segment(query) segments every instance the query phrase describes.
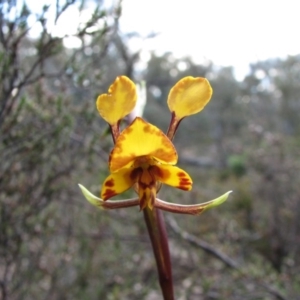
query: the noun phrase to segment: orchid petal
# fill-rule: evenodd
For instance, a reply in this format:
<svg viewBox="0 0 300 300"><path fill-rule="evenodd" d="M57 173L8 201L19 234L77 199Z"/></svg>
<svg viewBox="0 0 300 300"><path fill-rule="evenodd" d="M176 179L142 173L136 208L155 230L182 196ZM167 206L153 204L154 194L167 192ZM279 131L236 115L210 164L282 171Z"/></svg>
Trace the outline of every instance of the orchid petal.
<svg viewBox="0 0 300 300"><path fill-rule="evenodd" d="M130 79L125 76L119 76L109 88L108 90L108 94L103 94L98 97L96 104L98 111L102 118L112 126L116 124L133 110L136 104L137 96L136 88L134 83Z"/></svg>
<svg viewBox="0 0 300 300"><path fill-rule="evenodd" d="M126 168L124 169L118 171L118 172L110 174L105 180L102 185L101 196L104 200L106 200L127 190L131 187L133 186L137 179L138 175L138 174L135 169L130 168Z"/></svg>
<svg viewBox="0 0 300 300"><path fill-rule="evenodd" d="M151 171L154 175L156 179L157 180L163 183L183 190L188 191L192 189L192 180L188 173L187 173L183 170L177 167L169 165L158 164L156 165L151 166Z"/></svg>
<svg viewBox="0 0 300 300"><path fill-rule="evenodd" d="M206 78L198 77L196 78L189 76L178 81L170 91L167 102L169 107L170 111L175 113L177 121L185 117L190 115L195 114L201 111L209 101L212 95L212 89L209 82Z"/></svg>

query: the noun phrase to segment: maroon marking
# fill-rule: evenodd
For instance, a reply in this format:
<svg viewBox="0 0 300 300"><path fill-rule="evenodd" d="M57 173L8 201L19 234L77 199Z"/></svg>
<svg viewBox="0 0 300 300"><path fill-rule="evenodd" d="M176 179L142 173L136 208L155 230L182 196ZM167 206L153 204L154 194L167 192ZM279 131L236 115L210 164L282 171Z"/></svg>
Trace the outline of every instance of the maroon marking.
<svg viewBox="0 0 300 300"><path fill-rule="evenodd" d="M179 184L182 185L190 185L191 183L191 181L187 178L182 178L181 177L180 182Z"/></svg>
<svg viewBox="0 0 300 300"><path fill-rule="evenodd" d="M151 132L151 128L150 125L145 125L143 129L144 132L146 133Z"/></svg>
<svg viewBox="0 0 300 300"><path fill-rule="evenodd" d="M109 187L113 187L114 185L114 179L112 178L106 182L105 185L105 186Z"/></svg>
<svg viewBox="0 0 300 300"><path fill-rule="evenodd" d="M190 189L188 187L182 186L177 186L177 188L185 191L189 191Z"/></svg>
<svg viewBox="0 0 300 300"><path fill-rule="evenodd" d="M104 194L103 195L103 199L104 201L116 195L117 195L116 191L111 189L106 189Z"/></svg>
<svg viewBox="0 0 300 300"><path fill-rule="evenodd" d="M183 172L178 172L177 175L179 177L184 177L187 175Z"/></svg>

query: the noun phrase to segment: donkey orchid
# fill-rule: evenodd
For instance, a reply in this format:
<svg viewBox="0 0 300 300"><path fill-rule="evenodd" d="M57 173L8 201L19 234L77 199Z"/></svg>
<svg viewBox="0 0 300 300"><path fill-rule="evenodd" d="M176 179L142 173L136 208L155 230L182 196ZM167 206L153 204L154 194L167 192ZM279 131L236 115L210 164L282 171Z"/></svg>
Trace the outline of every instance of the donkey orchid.
<svg viewBox="0 0 300 300"><path fill-rule="evenodd" d="M189 175L183 170L175 166L178 160L178 156L172 141L179 124L183 118L201 111L210 100L212 93L212 89L208 81L204 78L185 77L181 80L171 89L168 99L168 105L172 115L170 124L166 135L158 128L139 117L132 117L137 99L136 87L132 81L124 76L119 76L110 87L107 94L103 94L98 97L96 105L100 114L109 124L115 145L110 154L108 163L110 174L103 182L101 192L101 198L96 197L83 186L79 185L86 199L92 204L104 209L112 209L135 206L139 205L144 214L144 218L146 223L157 265L159 280L164 300L174 300L174 296L170 254L165 226L161 210L165 210L170 212L195 215L224 202L227 198L230 192L226 193L218 198L205 203L193 205L185 205L166 202L156 197L162 183L184 190L189 191L192 187L192 181ZM133 187L138 196L132 199L120 200L107 200ZM119 128L120 122L127 114L131 115L132 122L121 133Z"/></svg>
<svg viewBox="0 0 300 300"><path fill-rule="evenodd" d="M185 117L201 111L209 101L212 95L212 89L207 79L203 78L186 77L182 79L171 89L168 99L168 105L172 115L170 126L166 135L158 128L137 116L120 134L119 124L121 120L133 110L136 104L137 98L136 86L127 76L119 76L109 88L108 93L100 95L97 100L96 105L99 113L106 122L110 125L113 138L115 144L109 156L109 166L110 174L102 184L101 198L94 196L83 186L79 185L84 195L89 202L99 207L110 209L139 205L141 210L156 207L160 209L177 213L198 214L225 201L230 192L226 193L220 197L205 203L193 205L183 205L166 202L156 197L162 183L187 191L192 189L192 179L185 171L175 166L178 160L178 156L172 140L180 122ZM132 187L138 195L137 199L117 200L107 200L121 193Z"/></svg>

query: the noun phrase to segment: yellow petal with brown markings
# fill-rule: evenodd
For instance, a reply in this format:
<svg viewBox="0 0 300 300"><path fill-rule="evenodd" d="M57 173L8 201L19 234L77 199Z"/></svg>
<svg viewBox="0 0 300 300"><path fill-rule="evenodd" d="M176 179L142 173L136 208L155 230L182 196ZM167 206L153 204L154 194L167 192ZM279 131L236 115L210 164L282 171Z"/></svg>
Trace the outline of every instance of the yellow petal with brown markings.
<svg viewBox="0 0 300 300"><path fill-rule="evenodd" d="M142 171L138 172L138 169L126 168L124 169L123 169L118 172L110 174L105 180L102 185L101 196L102 200L106 200L123 192L127 190L134 185L141 173L141 172Z"/></svg>
<svg viewBox="0 0 300 300"><path fill-rule="evenodd" d="M166 165L160 164L162 165L157 165L151 166L150 173L151 173L155 176L156 180L168 185L187 191L191 190L192 188L192 180L188 173L181 169L177 167L170 165Z"/></svg>
<svg viewBox="0 0 300 300"><path fill-rule="evenodd" d="M176 164L178 159L176 149L172 143L162 131L155 126L145 121L141 118L137 117L132 123L132 124L125 129L123 131L117 139L114 148L111 153L109 163L111 173L112 172L116 172L122 168L131 166L137 157L147 156L148 157L152 157L158 161L167 164Z"/></svg>

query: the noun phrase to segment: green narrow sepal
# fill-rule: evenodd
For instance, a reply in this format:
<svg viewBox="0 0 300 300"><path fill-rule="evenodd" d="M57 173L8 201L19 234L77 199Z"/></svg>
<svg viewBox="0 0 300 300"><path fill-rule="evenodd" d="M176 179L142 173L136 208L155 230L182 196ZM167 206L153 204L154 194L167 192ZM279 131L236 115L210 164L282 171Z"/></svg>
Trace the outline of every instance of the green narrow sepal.
<svg viewBox="0 0 300 300"><path fill-rule="evenodd" d="M208 202L202 204L204 208L205 209L201 212L203 212L207 210L220 205L226 201L229 195L232 191L228 191L228 192L224 194L219 197Z"/></svg>
<svg viewBox="0 0 300 300"><path fill-rule="evenodd" d="M88 202L95 206L102 208L103 203L104 201L100 198L99 198L94 195L83 186L80 184L78 184L84 196Z"/></svg>
<svg viewBox="0 0 300 300"><path fill-rule="evenodd" d="M169 212L183 214L198 215L209 209L217 206L221 204L227 200L228 196L231 192L231 190L223 195L217 198L207 202L198 204L189 205L185 205L167 202L164 201L157 198L154 205L156 208L164 210Z"/></svg>
<svg viewBox="0 0 300 300"><path fill-rule="evenodd" d="M87 200L90 203L94 206L95 206L101 209L114 209L125 208L139 205L139 200L140 199L136 198L121 200L107 200L105 201L100 198L99 198L94 195L83 186L80 184L78 184L84 196Z"/></svg>

